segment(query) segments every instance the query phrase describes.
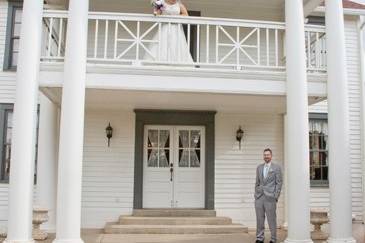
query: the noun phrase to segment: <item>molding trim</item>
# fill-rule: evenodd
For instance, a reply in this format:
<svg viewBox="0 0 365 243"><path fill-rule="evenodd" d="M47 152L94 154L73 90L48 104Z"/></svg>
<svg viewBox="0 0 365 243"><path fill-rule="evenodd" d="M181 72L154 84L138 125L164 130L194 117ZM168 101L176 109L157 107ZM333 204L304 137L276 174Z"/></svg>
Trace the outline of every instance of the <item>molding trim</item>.
<svg viewBox="0 0 365 243"><path fill-rule="evenodd" d="M196 125L205 126L206 134L205 143L205 156L206 160L205 171L205 209L213 210L215 206L215 125L215 117L216 111L199 111L177 110L153 110L138 109L134 110L136 115L135 134L135 150L134 173L134 198L133 205L134 209L143 209L143 151L144 125Z"/></svg>

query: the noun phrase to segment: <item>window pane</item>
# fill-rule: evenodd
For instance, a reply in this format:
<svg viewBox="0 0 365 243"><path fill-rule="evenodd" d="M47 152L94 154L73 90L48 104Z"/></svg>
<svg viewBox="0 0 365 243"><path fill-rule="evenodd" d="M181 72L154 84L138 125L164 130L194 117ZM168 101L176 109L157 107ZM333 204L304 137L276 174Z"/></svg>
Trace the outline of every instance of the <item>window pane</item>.
<svg viewBox="0 0 365 243"><path fill-rule="evenodd" d="M187 130L180 130L179 133L179 147L182 148L189 148L189 131Z"/></svg>
<svg viewBox="0 0 365 243"><path fill-rule="evenodd" d="M12 48L13 52L18 52L19 50L19 39L17 38L13 38L13 43L12 44L13 50Z"/></svg>
<svg viewBox="0 0 365 243"><path fill-rule="evenodd" d="M200 167L200 150L191 150L190 153L190 165L191 163L190 167Z"/></svg>
<svg viewBox="0 0 365 243"><path fill-rule="evenodd" d="M170 131L168 130L160 130L159 133L160 131L160 136L159 147L162 148L169 148L170 146Z"/></svg>
<svg viewBox="0 0 365 243"><path fill-rule="evenodd" d="M11 58L11 65L12 67L17 66L18 60L18 52L13 52Z"/></svg>
<svg viewBox="0 0 365 243"><path fill-rule="evenodd" d="M158 145L158 130L148 130L148 147L155 147L155 149Z"/></svg>
<svg viewBox="0 0 365 243"><path fill-rule="evenodd" d="M20 35L21 28L21 24L17 23L16 22L13 26L13 37L19 37Z"/></svg>
<svg viewBox="0 0 365 243"><path fill-rule="evenodd" d="M156 149L148 149L148 167L158 167L158 150Z"/></svg>
<svg viewBox="0 0 365 243"><path fill-rule="evenodd" d="M179 167L189 167L189 150L185 149L179 149Z"/></svg>
<svg viewBox="0 0 365 243"><path fill-rule="evenodd" d="M193 148L200 148L200 144L201 136L200 131L196 130L192 130L191 133L191 140L190 147Z"/></svg>
<svg viewBox="0 0 365 243"><path fill-rule="evenodd" d="M310 155L310 179L313 181L324 181L328 180L328 138L328 129L327 120L312 119L314 120L310 120L309 125L310 130L309 133Z"/></svg>
<svg viewBox="0 0 365 243"><path fill-rule="evenodd" d="M169 167L169 150L165 150L161 149L159 151L159 165L160 169L162 167Z"/></svg>
<svg viewBox="0 0 365 243"><path fill-rule="evenodd" d="M11 148L11 144L5 144L4 149L4 157L3 174L3 178L1 178L5 180L9 179L10 167L10 162Z"/></svg>
<svg viewBox="0 0 365 243"><path fill-rule="evenodd" d="M18 8L15 10L15 16L14 18L15 22L20 23L21 23L22 15L22 9Z"/></svg>
<svg viewBox="0 0 365 243"><path fill-rule="evenodd" d="M4 157L3 174L3 179L7 180L9 177L10 168L11 150L12 129L13 116L13 112L8 110L8 111L5 112L6 122L5 120L6 127L4 141L5 142L3 145L4 153Z"/></svg>

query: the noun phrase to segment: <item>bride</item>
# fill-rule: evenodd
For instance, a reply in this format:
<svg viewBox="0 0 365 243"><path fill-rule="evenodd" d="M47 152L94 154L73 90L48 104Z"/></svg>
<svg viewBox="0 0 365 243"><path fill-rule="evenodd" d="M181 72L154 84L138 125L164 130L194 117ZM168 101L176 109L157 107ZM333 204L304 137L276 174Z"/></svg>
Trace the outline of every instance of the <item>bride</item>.
<svg viewBox="0 0 365 243"><path fill-rule="evenodd" d="M154 44L149 48L150 54L146 51L144 59L150 60L152 59L161 62L177 63L186 64L193 63L192 57L190 53L183 29L181 24L173 23L162 23L160 28L161 34L157 32L153 38L154 41L158 41L160 38L160 44ZM155 9L155 15L185 16L189 16L186 7L178 0L160 0L163 7L160 9Z"/></svg>

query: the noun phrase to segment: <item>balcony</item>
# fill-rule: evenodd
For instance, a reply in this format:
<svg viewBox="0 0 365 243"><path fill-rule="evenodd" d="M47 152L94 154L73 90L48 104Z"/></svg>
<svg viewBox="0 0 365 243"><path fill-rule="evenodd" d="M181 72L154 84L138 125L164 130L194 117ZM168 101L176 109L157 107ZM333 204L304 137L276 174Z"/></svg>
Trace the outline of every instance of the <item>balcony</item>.
<svg viewBox="0 0 365 243"><path fill-rule="evenodd" d="M182 72L231 73L239 74L244 73L272 74L285 73L285 23L280 22L206 17L155 16L148 14L97 12L89 12L89 31L87 57L88 67L122 70L177 70ZM53 66L63 62L64 56L67 22L67 11L51 10L45 10L43 19L44 27L44 35L41 61L43 65ZM305 29L307 62L307 70L310 75L326 74L326 59L325 30L323 26L307 25ZM192 57L193 63L171 61L171 56L164 60L159 54L164 45L161 41L161 30L166 27L170 29L174 26L183 29L185 38ZM153 48L160 51L153 52Z"/></svg>

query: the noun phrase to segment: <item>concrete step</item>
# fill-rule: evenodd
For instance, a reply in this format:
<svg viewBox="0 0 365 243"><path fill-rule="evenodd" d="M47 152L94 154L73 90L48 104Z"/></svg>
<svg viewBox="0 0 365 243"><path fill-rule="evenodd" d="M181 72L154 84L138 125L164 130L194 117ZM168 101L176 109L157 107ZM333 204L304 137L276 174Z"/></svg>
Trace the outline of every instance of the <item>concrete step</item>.
<svg viewBox="0 0 365 243"><path fill-rule="evenodd" d="M119 219L119 224L124 225L228 225L232 224L231 218L225 217L147 217L125 216L121 216Z"/></svg>
<svg viewBox="0 0 365 243"><path fill-rule="evenodd" d="M135 209L132 216L143 217L215 217L216 215L216 211L214 210L194 209Z"/></svg>
<svg viewBox="0 0 365 243"><path fill-rule="evenodd" d="M110 224L106 226L105 231L106 234L227 234L244 233L248 233L248 228L241 225L128 225Z"/></svg>

